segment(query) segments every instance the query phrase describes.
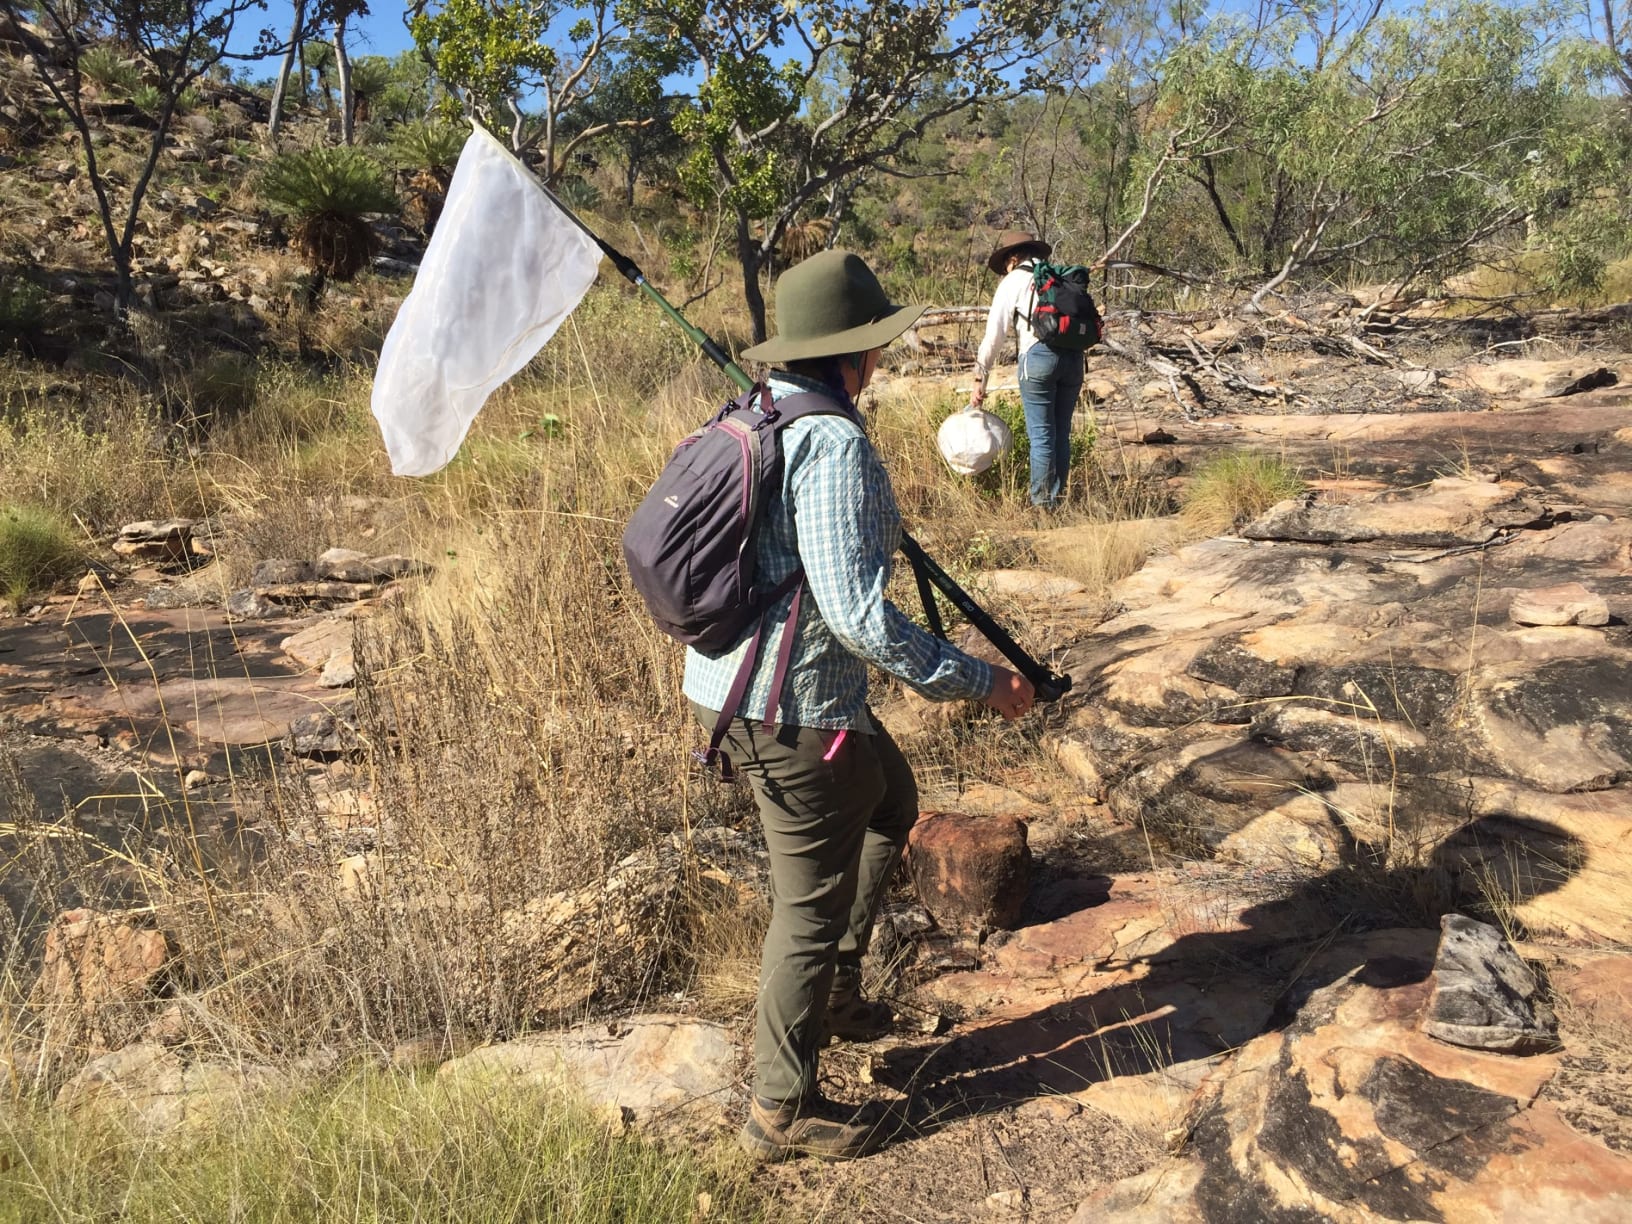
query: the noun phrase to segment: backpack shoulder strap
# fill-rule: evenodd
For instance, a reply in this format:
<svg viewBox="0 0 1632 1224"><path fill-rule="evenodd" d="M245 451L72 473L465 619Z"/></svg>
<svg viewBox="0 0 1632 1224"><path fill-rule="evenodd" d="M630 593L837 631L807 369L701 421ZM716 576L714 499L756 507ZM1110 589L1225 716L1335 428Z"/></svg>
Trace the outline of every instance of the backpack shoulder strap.
<svg viewBox="0 0 1632 1224"><path fill-rule="evenodd" d="M747 452L753 471L749 479L750 517L757 518L762 474L781 462L780 432L795 420L817 415L836 415L854 420L853 414L832 398L817 392L797 392L773 400L768 385L761 383L728 404L721 418L737 411L757 407L765 419L752 426L752 434L759 439L757 445L750 444ZM766 727L775 727L787 681L804 590L804 570L801 564L763 596L767 609L792 592L790 607L781 621L783 629L771 679L768 703L763 718ZM722 762L721 780L731 780L731 765L721 748L731 721L742 704L759 660L761 643L768 623L762 614L716 723L703 761L707 764Z"/></svg>
<svg viewBox="0 0 1632 1224"><path fill-rule="evenodd" d="M833 415L855 420L854 414L832 398L819 392L795 392L774 401L774 415L773 428L779 432L794 421L808 416L821 415Z"/></svg>
<svg viewBox="0 0 1632 1224"><path fill-rule="evenodd" d="M1031 279L1029 284L1023 292L1023 297L1028 297L1033 308L1035 307L1040 286L1040 272L1047 267L1046 261L1036 258L1032 258L1017 266L1016 270L1024 270L1030 273ZM1017 300L1015 310L1016 318L1023 320L1034 332L1033 313L1022 309L1022 302Z"/></svg>

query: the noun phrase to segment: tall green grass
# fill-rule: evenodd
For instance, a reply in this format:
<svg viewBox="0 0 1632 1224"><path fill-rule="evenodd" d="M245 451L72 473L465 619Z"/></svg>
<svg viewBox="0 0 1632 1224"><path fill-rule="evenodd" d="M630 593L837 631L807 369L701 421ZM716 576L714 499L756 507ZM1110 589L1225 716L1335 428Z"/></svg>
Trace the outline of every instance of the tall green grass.
<svg viewBox="0 0 1632 1224"><path fill-rule="evenodd" d="M542 1222L557 1224L668 1224L692 1220L753 1221L763 1217L747 1184L747 1167L718 1145L701 1151L667 1147L633 1134L617 1132L583 1107L517 1087L457 1083L369 1070L341 1082L256 1101L253 1108L160 1138L130 1130L110 1119L31 1108L0 1116L0 1224L119 1222L123 1224L287 1224L292 1221L382 1224L395 1221Z"/></svg>
<svg viewBox="0 0 1632 1224"><path fill-rule="evenodd" d="M35 506L0 503L0 597L19 605L30 595L74 574L84 564L84 551L71 525L58 515Z"/></svg>

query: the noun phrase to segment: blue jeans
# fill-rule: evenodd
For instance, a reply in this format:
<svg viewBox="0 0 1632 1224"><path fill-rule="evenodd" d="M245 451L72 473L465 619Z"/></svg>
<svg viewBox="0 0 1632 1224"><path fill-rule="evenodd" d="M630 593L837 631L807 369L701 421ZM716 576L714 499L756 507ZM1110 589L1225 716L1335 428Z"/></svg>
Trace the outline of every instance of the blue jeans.
<svg viewBox="0 0 1632 1224"><path fill-rule="evenodd" d="M1052 508L1058 504L1066 484L1071 458L1071 421L1084 379L1084 353L1058 351L1038 342L1021 354L1017 373L1030 445L1030 499L1032 504Z"/></svg>

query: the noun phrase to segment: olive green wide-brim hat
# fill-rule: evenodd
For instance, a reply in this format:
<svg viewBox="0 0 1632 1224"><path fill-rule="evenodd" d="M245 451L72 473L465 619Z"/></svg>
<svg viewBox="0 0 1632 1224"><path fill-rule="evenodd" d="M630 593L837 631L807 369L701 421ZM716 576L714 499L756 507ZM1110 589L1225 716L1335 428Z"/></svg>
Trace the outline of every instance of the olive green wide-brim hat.
<svg viewBox="0 0 1632 1224"><path fill-rule="evenodd" d="M777 282L775 301L776 335L742 352L744 359L768 362L789 361L857 353L883 347L902 335L922 314L926 307L892 304L875 275L856 253L836 249L818 253L789 269Z"/></svg>
<svg viewBox="0 0 1632 1224"><path fill-rule="evenodd" d="M1001 234L996 248L989 257L987 266L992 271L1002 276L1007 270L1007 260L1013 254L1034 255L1040 258L1045 258L1052 253L1052 245L1028 231L1010 230Z"/></svg>

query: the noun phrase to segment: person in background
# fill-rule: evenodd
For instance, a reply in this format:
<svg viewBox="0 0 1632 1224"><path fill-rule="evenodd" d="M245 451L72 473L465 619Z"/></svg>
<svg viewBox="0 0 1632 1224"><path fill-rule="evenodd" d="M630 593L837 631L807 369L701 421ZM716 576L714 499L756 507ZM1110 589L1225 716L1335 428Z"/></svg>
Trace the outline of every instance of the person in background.
<svg viewBox="0 0 1632 1224"><path fill-rule="evenodd" d="M831 399L835 413L802 416L781 431L784 465L781 492L766 505L756 536L758 575L769 588L803 568L804 584L766 609L765 639L744 693L731 692L750 638L713 656L688 648L683 688L701 725L712 730L727 705L735 707L722 750L753 787L770 856L772 915L763 948L756 1009L754 1099L739 1144L761 1160L804 1154L835 1160L864 1155L883 1137L880 1124L822 1096L817 1081L818 1050L828 1038L869 1039L888 1031L892 1011L861 993L861 966L881 900L919 811L915 779L901 751L868 709L868 667L875 666L932 700L979 700L1012 720L1034 704L1033 686L1017 673L977 660L915 625L884 597L902 528L891 485L854 402L876 371L882 348L909 328L923 308L894 306L865 262L853 253L832 249L798 264L779 279L776 292L776 335L742 355L774 365L767 379L774 398L810 391ZM796 634L784 677L776 666L783 632Z"/></svg>
<svg viewBox="0 0 1632 1224"><path fill-rule="evenodd" d="M1034 506L1056 509L1064 493L1070 465L1072 416L1084 381L1084 355L1080 352L1060 351L1038 342L1029 322L1035 301L1033 272L1036 262L1052 253L1052 246L1028 231L1006 231L986 263L1000 277L976 360L971 404L978 408L983 404L990 371L1005 341L1013 336L1018 346L1018 378L1030 447L1030 500Z"/></svg>

